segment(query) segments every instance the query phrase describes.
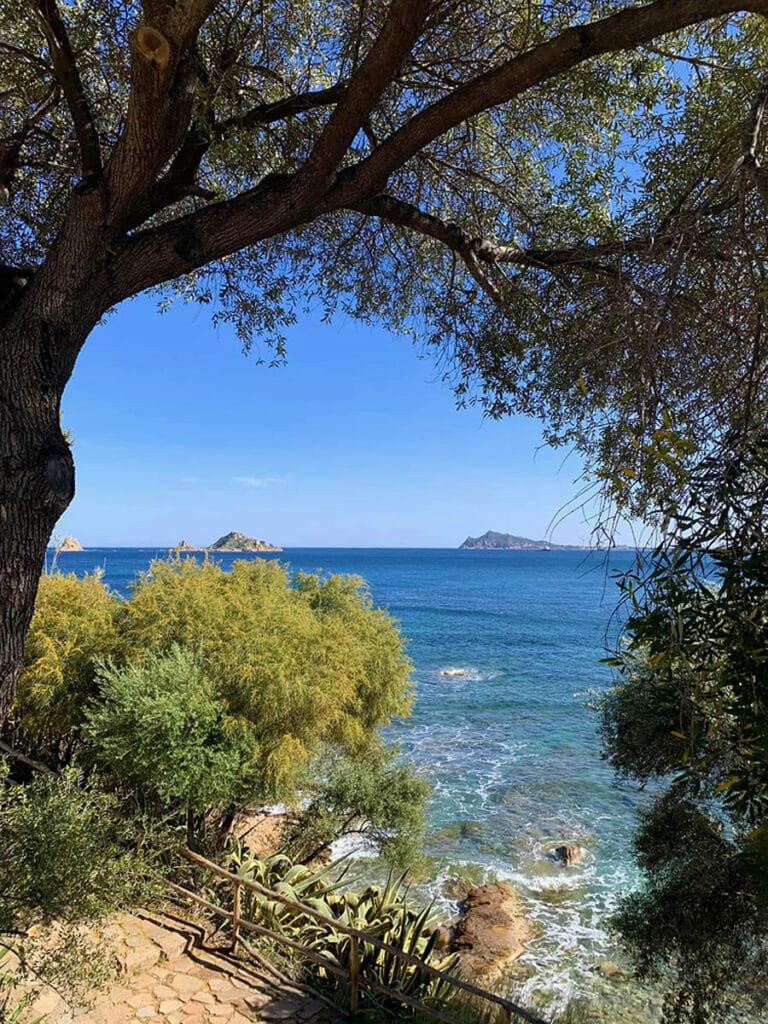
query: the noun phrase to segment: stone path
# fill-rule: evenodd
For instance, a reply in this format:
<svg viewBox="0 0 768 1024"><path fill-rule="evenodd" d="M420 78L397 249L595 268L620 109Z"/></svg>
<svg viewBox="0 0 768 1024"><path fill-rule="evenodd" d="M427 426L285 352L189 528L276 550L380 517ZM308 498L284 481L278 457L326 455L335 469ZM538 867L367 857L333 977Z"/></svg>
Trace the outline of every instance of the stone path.
<svg viewBox="0 0 768 1024"><path fill-rule="evenodd" d="M22 1018L22 1023L40 1019L45 1024L126 1024L137 1021L154 1021L158 1024L249 1024L254 1021L308 1024L342 1024L344 1018L325 1003L289 985L271 979L268 973L245 961L238 961L204 944L204 929L165 915L143 913L138 915L122 914L99 933L104 943L109 943L114 952L118 979L102 991L89 993L82 1006L71 1005L51 986L25 983L14 991L14 1001L29 990L33 997Z"/></svg>

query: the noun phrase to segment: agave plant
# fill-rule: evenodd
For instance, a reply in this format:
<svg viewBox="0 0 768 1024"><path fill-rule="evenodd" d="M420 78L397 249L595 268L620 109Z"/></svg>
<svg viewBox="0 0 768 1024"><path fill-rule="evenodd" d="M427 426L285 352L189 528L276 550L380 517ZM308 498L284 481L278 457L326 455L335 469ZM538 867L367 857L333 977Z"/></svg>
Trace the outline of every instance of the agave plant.
<svg viewBox="0 0 768 1024"><path fill-rule="evenodd" d="M229 868L244 879L252 880L345 926L365 933L440 970L451 971L456 965L456 956L438 955L436 921L432 904L420 909L410 907L404 876L389 876L384 886L371 885L359 892L344 889L345 870L339 875L339 862L316 871L294 863L283 853L260 859L238 844L229 853ZM446 1004L454 991L451 986L415 965L407 962L392 952L361 939L358 946L358 964L361 981L361 1013L372 1018L395 1016L400 1019L409 1012L401 1002L374 992L365 986L366 980L435 1006ZM276 901L243 888L241 898L241 912L244 917L280 933L323 957L329 965L349 970L351 938L331 925ZM307 964L315 972L315 980L343 1006L348 1002L348 982L308 957Z"/></svg>

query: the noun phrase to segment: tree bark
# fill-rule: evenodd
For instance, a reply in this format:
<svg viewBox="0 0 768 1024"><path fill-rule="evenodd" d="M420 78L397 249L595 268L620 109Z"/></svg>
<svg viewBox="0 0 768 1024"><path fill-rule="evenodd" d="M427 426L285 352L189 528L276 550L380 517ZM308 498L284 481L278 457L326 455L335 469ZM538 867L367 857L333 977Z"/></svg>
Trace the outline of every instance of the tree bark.
<svg viewBox="0 0 768 1024"><path fill-rule="evenodd" d="M23 655L25 636L30 622L48 542L56 522L72 500L75 483L73 458L60 426L60 404L62 392L71 371L70 360L61 356L72 348L72 330L55 326L39 317L30 314L12 319L0 328L0 727L11 711ZM80 345L88 332L81 332Z"/></svg>

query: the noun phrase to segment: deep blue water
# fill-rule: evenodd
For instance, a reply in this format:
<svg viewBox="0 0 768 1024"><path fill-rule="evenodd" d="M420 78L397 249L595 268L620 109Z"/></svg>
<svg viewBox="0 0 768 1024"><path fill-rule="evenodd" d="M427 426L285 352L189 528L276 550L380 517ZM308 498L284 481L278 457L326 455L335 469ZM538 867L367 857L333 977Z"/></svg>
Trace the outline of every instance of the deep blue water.
<svg viewBox="0 0 768 1024"><path fill-rule="evenodd" d="M411 718L393 724L387 734L414 760L433 786L427 852L432 858L428 886L438 898L451 898L451 879L460 876L509 878L517 884L541 933L524 959L537 971L527 995L574 991L614 1007L617 1017L645 1021L649 995L638 988L607 983L594 973L598 960L616 956L603 925L617 894L636 883L629 852L636 804L643 798L631 787L617 784L600 754L594 717L585 706L584 691L606 686L611 676L601 660L618 627L611 617L619 597L611 573L628 568L634 555L574 552L363 549L289 549L273 556L297 569L360 574L366 581L375 600L400 621L415 668L416 700ZM163 549L93 549L59 555L58 569L80 573L101 567L107 583L125 595L129 583ZM565 870L545 857L560 842L576 842L586 850L582 865ZM225 568L237 557L257 556L218 555ZM452 669L464 674L448 676L440 673Z"/></svg>

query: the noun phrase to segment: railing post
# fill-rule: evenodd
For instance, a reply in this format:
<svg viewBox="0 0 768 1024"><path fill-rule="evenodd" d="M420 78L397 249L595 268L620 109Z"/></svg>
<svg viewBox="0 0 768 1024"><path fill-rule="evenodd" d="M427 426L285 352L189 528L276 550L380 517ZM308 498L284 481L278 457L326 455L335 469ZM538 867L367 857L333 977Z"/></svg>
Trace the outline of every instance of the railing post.
<svg viewBox="0 0 768 1024"><path fill-rule="evenodd" d="M241 913L241 887L239 882L235 881L233 884L233 903L232 926L231 950L234 954L239 938L239 924Z"/></svg>
<svg viewBox="0 0 768 1024"><path fill-rule="evenodd" d="M358 937L355 935L350 935L350 991L349 995L350 1009L350 1013L353 1017L357 1014L358 1006Z"/></svg>

